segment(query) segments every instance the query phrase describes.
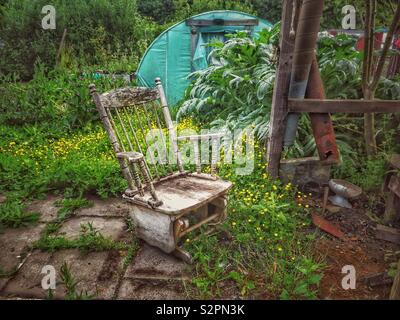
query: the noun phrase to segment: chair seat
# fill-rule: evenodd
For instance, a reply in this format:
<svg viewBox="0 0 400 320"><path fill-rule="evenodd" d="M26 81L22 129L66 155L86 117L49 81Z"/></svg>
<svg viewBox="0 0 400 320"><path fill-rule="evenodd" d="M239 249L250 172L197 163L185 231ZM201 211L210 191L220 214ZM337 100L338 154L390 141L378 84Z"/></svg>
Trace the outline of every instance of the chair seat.
<svg viewBox="0 0 400 320"><path fill-rule="evenodd" d="M161 212L170 215L177 215L194 210L215 199L225 194L232 186L231 182L220 179L213 180L201 178L194 175L187 175L183 176L180 176L157 183L155 186L156 191L159 198L163 203L161 206L154 208L154 211ZM139 201L135 201L138 197L138 196L131 198L125 196L124 198L139 205L145 205ZM151 197L150 193L146 190L144 197L139 197L142 199L150 199Z"/></svg>

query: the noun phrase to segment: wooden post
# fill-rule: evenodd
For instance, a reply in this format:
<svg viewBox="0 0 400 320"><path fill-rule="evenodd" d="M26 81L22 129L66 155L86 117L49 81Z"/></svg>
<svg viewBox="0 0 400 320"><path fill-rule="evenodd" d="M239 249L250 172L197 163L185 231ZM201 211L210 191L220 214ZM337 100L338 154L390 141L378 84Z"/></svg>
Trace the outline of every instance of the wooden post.
<svg viewBox="0 0 400 320"><path fill-rule="evenodd" d="M400 300L400 259L397 268L397 273L394 280L391 291L390 296L390 300Z"/></svg>
<svg viewBox="0 0 400 320"><path fill-rule="evenodd" d="M288 93L290 81L290 75L291 71L295 37L292 31L293 27L294 5L296 1L294 0L283 0L282 21L280 45L280 53L279 64L275 81L272 105L266 160L268 165L267 168L269 175L273 178L279 178L279 166L283 145L283 137L285 129L285 121L287 113L287 107Z"/></svg>
<svg viewBox="0 0 400 320"><path fill-rule="evenodd" d="M389 192L386 199L386 207L384 215L384 223L387 224L391 224L395 222L399 215L400 209L400 199L394 192L390 191Z"/></svg>

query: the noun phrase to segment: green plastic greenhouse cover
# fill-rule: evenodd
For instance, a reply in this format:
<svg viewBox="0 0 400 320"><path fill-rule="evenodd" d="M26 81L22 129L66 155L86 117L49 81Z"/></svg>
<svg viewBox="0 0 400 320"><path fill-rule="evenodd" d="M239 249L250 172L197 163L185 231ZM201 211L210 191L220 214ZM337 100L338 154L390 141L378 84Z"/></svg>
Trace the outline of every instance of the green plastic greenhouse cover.
<svg viewBox="0 0 400 320"><path fill-rule="evenodd" d="M192 39L191 26L187 25L185 20L178 23L161 33L153 42L146 51L139 65L136 75L140 85L147 87L153 87L155 78L160 77L164 87L169 105L174 105L183 98L184 93L190 82L188 78L189 74L195 70L200 70L207 67L207 57L211 49L205 45L214 38L224 39L224 34L242 30L249 30L255 37L262 29L271 28L272 24L267 21L246 13L234 11L213 11L200 14L192 17L187 20L211 20L215 21L240 20L257 20L257 24L253 26L233 25L225 25L218 23L211 25L197 27L198 35L197 41L194 52L192 52Z"/></svg>

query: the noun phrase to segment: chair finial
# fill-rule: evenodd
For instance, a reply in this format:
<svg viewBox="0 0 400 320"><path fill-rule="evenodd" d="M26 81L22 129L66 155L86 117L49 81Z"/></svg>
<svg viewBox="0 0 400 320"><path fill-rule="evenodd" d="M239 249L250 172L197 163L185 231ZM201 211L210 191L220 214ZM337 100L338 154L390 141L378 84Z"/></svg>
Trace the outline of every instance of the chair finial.
<svg viewBox="0 0 400 320"><path fill-rule="evenodd" d="M90 84L89 87L90 94L92 95L97 92L96 89L96 88L95 84Z"/></svg>
<svg viewBox="0 0 400 320"><path fill-rule="evenodd" d="M161 85L161 80L158 76L156 79L155 77L155 81L156 85Z"/></svg>

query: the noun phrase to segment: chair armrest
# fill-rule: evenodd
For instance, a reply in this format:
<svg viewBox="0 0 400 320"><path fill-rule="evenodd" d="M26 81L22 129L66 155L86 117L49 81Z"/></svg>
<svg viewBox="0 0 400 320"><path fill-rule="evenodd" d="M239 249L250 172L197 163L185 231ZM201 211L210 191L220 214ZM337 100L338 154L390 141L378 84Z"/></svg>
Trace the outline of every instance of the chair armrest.
<svg viewBox="0 0 400 320"><path fill-rule="evenodd" d="M128 161L129 163L133 163L137 162L142 159L144 157L142 153L136 152L118 152L120 153L116 153L117 158L120 159L124 159Z"/></svg>

